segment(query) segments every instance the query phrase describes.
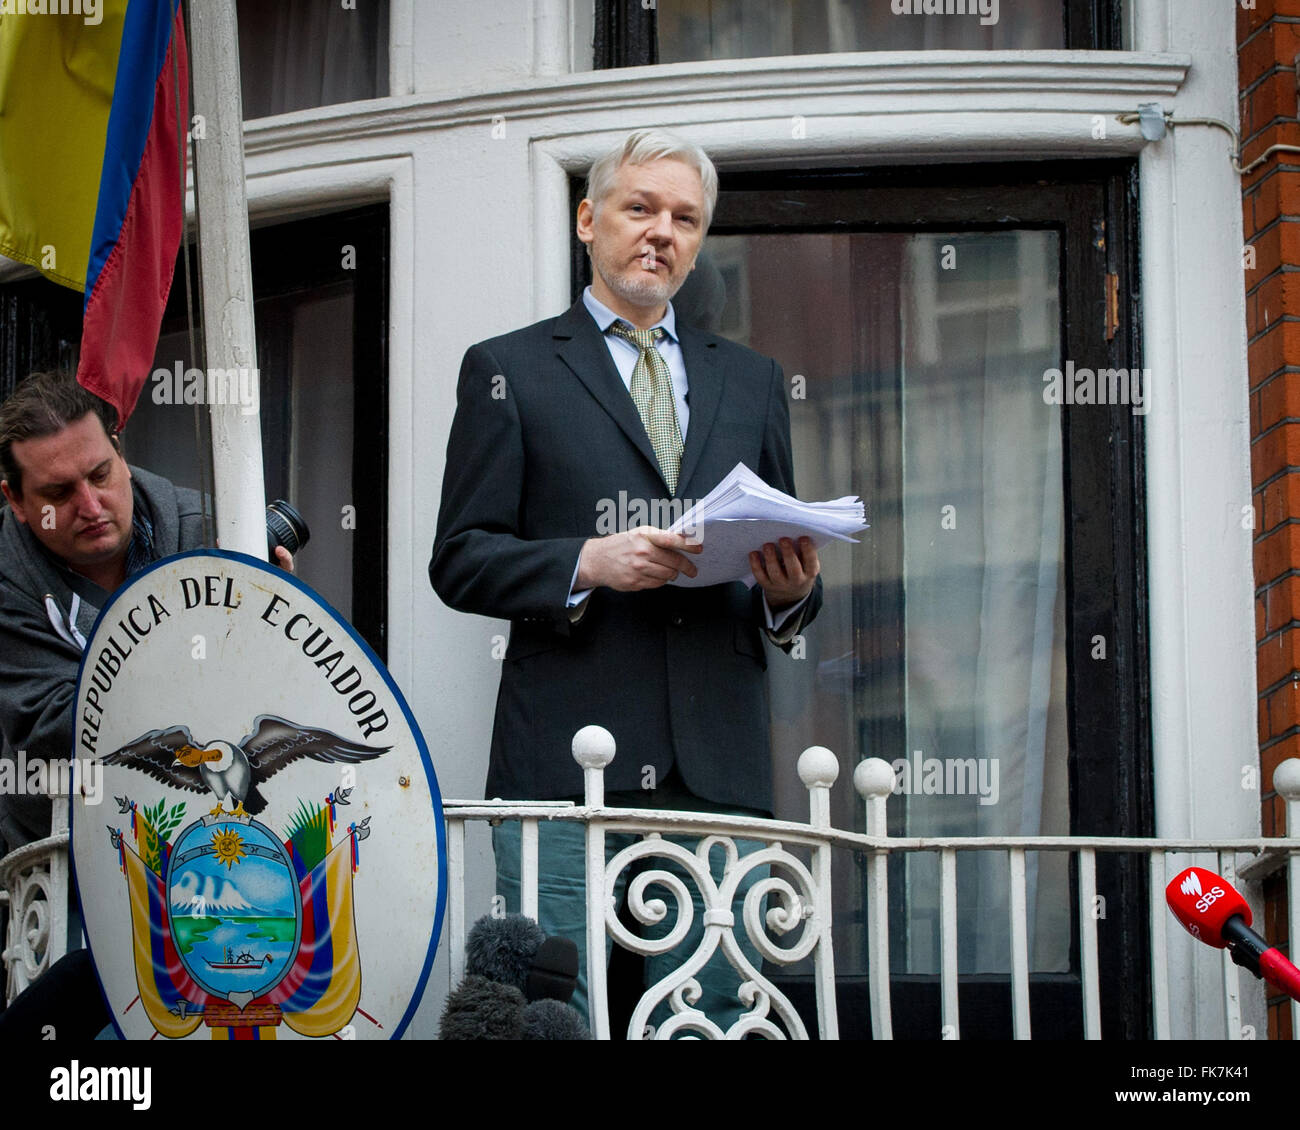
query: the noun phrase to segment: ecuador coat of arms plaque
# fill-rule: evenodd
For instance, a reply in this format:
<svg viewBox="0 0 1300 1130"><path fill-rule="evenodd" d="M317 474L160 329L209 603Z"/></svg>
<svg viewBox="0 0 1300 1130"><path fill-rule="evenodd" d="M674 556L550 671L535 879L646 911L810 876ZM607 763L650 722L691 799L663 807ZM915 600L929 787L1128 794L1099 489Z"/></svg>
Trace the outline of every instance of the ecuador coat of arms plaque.
<svg viewBox="0 0 1300 1130"><path fill-rule="evenodd" d="M438 786L423 738L401 693L373 652L335 611L294 577L247 556L201 550L166 559L136 577L105 606L85 649L78 688L71 818L74 873L91 954L119 1035L137 1039L399 1038L411 1020L429 975L445 903L445 837Z"/></svg>

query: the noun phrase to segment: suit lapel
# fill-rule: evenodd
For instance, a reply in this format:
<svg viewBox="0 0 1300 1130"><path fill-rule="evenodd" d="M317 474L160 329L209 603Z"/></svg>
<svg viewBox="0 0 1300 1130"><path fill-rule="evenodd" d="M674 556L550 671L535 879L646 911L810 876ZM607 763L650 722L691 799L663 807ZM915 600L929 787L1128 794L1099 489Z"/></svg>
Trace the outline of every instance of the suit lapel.
<svg viewBox="0 0 1300 1130"><path fill-rule="evenodd" d="M596 324L580 298L569 311L557 318L553 333L558 355L612 418L657 474L662 475L643 422L632 398L617 370Z"/></svg>
<svg viewBox="0 0 1300 1130"><path fill-rule="evenodd" d="M679 323L677 327L688 381L689 422L677 487L677 496L683 498L693 497L687 490L700 459L722 398L725 378L716 356L716 344L708 340L696 329Z"/></svg>

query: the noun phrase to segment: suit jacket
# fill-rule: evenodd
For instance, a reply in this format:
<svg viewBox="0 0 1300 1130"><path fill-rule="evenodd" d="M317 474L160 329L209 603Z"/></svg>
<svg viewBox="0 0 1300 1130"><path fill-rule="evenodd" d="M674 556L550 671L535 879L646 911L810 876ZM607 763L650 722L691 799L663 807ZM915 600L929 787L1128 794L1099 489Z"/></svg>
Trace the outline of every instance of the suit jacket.
<svg viewBox="0 0 1300 1130"><path fill-rule="evenodd" d="M470 347L462 362L430 573L435 592L452 608L512 621L495 713L486 796L516 799L551 799L582 795L582 775L571 754L571 738L582 725L601 724L616 737L617 755L605 774L609 791L643 788L648 766L660 782L674 762L689 791L712 803L771 810L763 591L737 582L695 589L672 586L627 593L598 587L576 624L566 604L582 544L598 532L597 519L624 500L664 500L670 497L641 418L593 318L580 299L567 313ZM740 461L777 488L794 494L787 395L781 369L772 359L678 322L691 408L676 497L699 500ZM822 596L820 578L800 614L804 625L817 613Z"/></svg>

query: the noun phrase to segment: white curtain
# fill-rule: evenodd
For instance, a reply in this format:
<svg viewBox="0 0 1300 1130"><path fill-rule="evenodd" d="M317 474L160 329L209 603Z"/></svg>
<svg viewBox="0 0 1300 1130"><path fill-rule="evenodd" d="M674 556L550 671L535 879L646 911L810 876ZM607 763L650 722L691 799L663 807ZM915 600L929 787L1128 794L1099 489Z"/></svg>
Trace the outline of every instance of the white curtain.
<svg viewBox="0 0 1300 1130"><path fill-rule="evenodd" d="M903 292L904 566L908 756L938 762L945 770L945 794L923 795L914 779L906 802L908 835L1000 836L1067 833L1065 678L1064 510L1059 407L1043 403L1041 372L1056 363L1055 234L1011 231L963 238L916 236L908 256ZM962 973L1001 973L1009 970L1007 853L999 851L958 855L959 967ZM1026 857L1031 966L1039 970L1067 968L1070 919L1065 858L1044 853ZM937 969L938 863L929 855L908 862L909 903L916 918L909 966L917 973ZM984 795L951 795L946 770L951 762L974 758ZM952 269L942 267L944 245L953 250ZM1022 282L1008 281L1007 263L1013 262Z"/></svg>
<svg viewBox="0 0 1300 1130"><path fill-rule="evenodd" d="M251 119L312 107L375 98L388 94L388 6L386 0L356 0L356 8L344 8L338 0L279 0L271 5L262 0L238 0L237 11L244 118Z"/></svg>
<svg viewBox="0 0 1300 1130"><path fill-rule="evenodd" d="M815 53L896 50L1018 50L1063 48L1064 0L999 0L995 23L982 23L979 14L913 14L911 9L931 0L913 0L896 14L890 0L657 0L660 62L795 55Z"/></svg>

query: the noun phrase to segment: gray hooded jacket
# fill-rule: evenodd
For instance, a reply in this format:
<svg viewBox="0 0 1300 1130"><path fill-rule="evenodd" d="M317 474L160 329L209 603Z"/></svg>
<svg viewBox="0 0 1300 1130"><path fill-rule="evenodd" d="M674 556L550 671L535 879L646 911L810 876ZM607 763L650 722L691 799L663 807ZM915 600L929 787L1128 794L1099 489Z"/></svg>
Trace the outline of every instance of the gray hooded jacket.
<svg viewBox="0 0 1300 1130"><path fill-rule="evenodd" d="M25 751L27 762L68 757L73 746L75 694L83 639L90 637L97 615L110 593L64 566L41 546L30 530L5 507L0 510L0 730L3 740L0 757L16 763L18 751ZM143 507L152 522L156 559L203 545L202 503L198 492L176 486L159 476L132 466L134 506ZM48 797L7 791L0 795L0 854L50 834L51 806ZM15 765L13 779L22 778L21 766Z"/></svg>

